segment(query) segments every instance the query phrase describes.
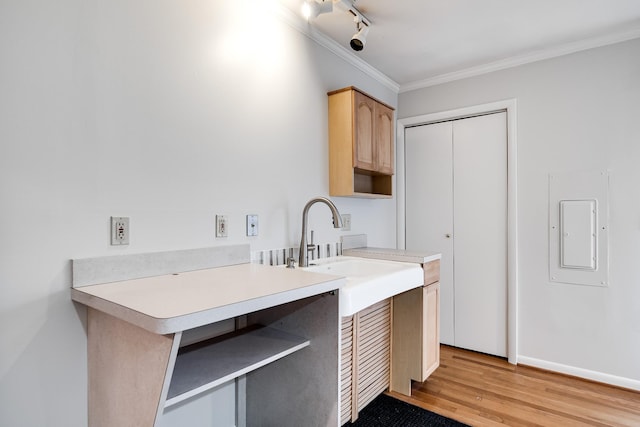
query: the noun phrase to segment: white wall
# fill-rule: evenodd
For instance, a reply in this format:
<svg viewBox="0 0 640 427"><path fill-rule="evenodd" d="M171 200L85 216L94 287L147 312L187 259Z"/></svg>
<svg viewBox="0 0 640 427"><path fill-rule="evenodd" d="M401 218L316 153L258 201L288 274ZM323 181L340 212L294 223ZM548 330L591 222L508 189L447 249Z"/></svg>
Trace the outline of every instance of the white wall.
<svg viewBox="0 0 640 427"><path fill-rule="evenodd" d="M394 106L398 95L293 29L266 9L275 4L264 0L209 1L105 0L24 0L0 2L0 363L0 426L86 426L86 351L85 310L70 301L71 268L69 259L250 242L252 250L291 246L299 243L302 207L310 197L328 194L327 91L353 84ZM368 232L371 245L395 246L395 200L335 199L340 211L352 214L352 232ZM328 208L314 205L309 217L319 241L337 241L340 234L332 229ZM127 247L109 246L109 216L131 217L131 244ZM250 239L244 236L245 214L260 215L260 236ZM228 239L214 238L214 215L226 214L230 222Z"/></svg>
<svg viewBox="0 0 640 427"><path fill-rule="evenodd" d="M640 389L640 225L640 199L638 191L640 178L640 39L459 81L400 94L398 118L406 118L517 97L517 118L519 313L519 353L521 361L629 386ZM603 288L552 283L548 279L548 173L555 172L606 169L611 170L610 202L610 286Z"/></svg>

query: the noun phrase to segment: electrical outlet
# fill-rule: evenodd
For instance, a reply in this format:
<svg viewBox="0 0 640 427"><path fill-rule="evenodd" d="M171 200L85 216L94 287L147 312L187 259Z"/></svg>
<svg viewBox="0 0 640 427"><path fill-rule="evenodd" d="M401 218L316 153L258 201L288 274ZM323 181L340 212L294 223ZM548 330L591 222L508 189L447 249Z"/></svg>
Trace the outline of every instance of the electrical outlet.
<svg viewBox="0 0 640 427"><path fill-rule="evenodd" d="M258 215L248 215L246 216L247 224L247 236L257 236L258 234Z"/></svg>
<svg viewBox="0 0 640 427"><path fill-rule="evenodd" d="M129 217L111 217L111 245L128 245L129 243L130 234Z"/></svg>
<svg viewBox="0 0 640 427"><path fill-rule="evenodd" d="M342 230L345 231L350 231L351 229L351 214L343 214L342 217L342 223L343 225Z"/></svg>
<svg viewBox="0 0 640 427"><path fill-rule="evenodd" d="M228 224L227 223L227 217L224 215L216 215L216 237L227 237Z"/></svg>

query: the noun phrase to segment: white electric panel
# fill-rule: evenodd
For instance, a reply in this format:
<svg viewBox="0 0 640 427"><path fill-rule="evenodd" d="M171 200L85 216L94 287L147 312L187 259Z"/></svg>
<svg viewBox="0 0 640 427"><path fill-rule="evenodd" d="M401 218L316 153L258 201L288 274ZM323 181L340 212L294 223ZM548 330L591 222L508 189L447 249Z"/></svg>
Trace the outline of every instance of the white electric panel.
<svg viewBox="0 0 640 427"><path fill-rule="evenodd" d="M608 214L608 195L609 173L605 171L582 171L557 174L550 174L549 179L549 266L550 281L595 286L608 286L608 237L609 233Z"/></svg>

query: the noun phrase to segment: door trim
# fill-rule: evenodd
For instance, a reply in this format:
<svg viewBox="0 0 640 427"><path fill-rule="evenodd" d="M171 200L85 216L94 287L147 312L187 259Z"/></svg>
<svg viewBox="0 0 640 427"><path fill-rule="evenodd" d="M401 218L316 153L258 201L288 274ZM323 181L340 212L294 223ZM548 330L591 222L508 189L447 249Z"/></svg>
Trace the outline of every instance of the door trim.
<svg viewBox="0 0 640 427"><path fill-rule="evenodd" d="M396 192L397 202L397 248L406 249L405 193L406 189L405 176L405 128L464 118L506 110L507 116L507 282L507 355L509 363L518 364L518 312L517 218L517 133L516 129L517 117L517 103L515 98L484 104L400 119L397 122Z"/></svg>

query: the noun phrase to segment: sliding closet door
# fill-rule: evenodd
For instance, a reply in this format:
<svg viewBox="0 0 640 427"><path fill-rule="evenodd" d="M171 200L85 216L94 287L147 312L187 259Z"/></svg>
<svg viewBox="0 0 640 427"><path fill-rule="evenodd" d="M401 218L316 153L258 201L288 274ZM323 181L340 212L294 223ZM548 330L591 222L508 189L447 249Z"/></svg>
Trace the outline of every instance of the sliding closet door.
<svg viewBox="0 0 640 427"><path fill-rule="evenodd" d="M441 343L454 345L454 315L453 264L453 195L452 178L453 174L452 145L452 122L445 122L431 125L405 129L406 217L406 248L410 250L433 251L442 253L440 278L441 288L441 332Z"/></svg>

